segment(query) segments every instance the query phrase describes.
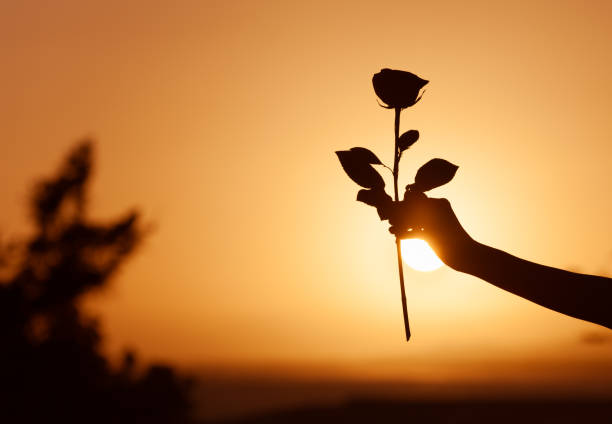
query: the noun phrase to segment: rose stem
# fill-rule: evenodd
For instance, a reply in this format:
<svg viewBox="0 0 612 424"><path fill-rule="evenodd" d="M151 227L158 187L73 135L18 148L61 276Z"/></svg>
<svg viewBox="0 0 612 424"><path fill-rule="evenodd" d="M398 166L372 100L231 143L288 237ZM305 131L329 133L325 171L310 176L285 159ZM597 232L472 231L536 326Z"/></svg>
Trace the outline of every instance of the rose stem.
<svg viewBox="0 0 612 424"><path fill-rule="evenodd" d="M397 253L399 274L403 315L406 336L406 340L409 341L411 336L408 318L404 281L402 260L401 255L401 239L396 236L396 247ZM400 153L398 144L401 108L395 108L394 137L395 139L393 177L394 187L394 198L395 202L399 202L398 189L398 181Z"/></svg>

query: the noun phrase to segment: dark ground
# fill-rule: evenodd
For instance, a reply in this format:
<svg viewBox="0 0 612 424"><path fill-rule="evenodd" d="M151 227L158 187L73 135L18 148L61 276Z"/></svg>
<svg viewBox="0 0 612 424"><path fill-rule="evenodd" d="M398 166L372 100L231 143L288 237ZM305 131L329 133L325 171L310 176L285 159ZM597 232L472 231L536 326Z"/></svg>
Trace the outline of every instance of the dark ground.
<svg viewBox="0 0 612 424"><path fill-rule="evenodd" d="M259 423L263 424L292 423L411 423L519 423L603 423L612 422L612 401L564 400L483 401L427 402L376 401L362 400L353 400L339 406L299 409L265 414L254 417L223 422L230 423Z"/></svg>

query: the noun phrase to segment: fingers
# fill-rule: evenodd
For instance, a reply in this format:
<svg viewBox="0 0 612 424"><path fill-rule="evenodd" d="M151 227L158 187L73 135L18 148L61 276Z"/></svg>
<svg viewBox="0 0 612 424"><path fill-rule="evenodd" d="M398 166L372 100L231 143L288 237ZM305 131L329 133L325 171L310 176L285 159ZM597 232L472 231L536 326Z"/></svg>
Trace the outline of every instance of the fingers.
<svg viewBox="0 0 612 424"><path fill-rule="evenodd" d="M436 203L440 205L443 205L450 206L450 202L445 198L431 198L431 197L427 199L431 201L431 202Z"/></svg>
<svg viewBox="0 0 612 424"><path fill-rule="evenodd" d="M404 239L424 238L426 233L424 228L407 228L409 229L400 228L397 226L392 226L389 228L389 232L397 237L397 238Z"/></svg>
<svg viewBox="0 0 612 424"><path fill-rule="evenodd" d="M402 210L389 222L393 225L388 230L397 237L402 239L409 238L427 238L428 232L435 231L444 226L445 221L454 214L448 200L444 198L425 198L413 203L409 207Z"/></svg>

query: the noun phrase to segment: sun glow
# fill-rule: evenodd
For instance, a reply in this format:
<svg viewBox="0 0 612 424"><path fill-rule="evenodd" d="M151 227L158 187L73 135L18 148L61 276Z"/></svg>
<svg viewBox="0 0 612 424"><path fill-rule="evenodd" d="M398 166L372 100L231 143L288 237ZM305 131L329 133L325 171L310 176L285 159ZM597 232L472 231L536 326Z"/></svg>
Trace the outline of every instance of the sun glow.
<svg viewBox="0 0 612 424"><path fill-rule="evenodd" d="M412 268L418 271L426 272L433 271L441 267L443 263L431 248L424 240L418 239L403 239L401 242L401 252L403 261Z"/></svg>

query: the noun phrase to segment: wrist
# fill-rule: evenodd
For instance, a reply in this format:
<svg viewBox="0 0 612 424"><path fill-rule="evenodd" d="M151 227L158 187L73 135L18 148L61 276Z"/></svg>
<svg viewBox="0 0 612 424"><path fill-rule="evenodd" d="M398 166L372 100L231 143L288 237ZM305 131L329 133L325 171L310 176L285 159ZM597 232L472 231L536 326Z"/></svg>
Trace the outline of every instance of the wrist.
<svg viewBox="0 0 612 424"><path fill-rule="evenodd" d="M454 246L452 255L447 264L456 271L462 272L474 275L478 273L484 260L485 260L487 247L471 238L467 238L458 243Z"/></svg>

